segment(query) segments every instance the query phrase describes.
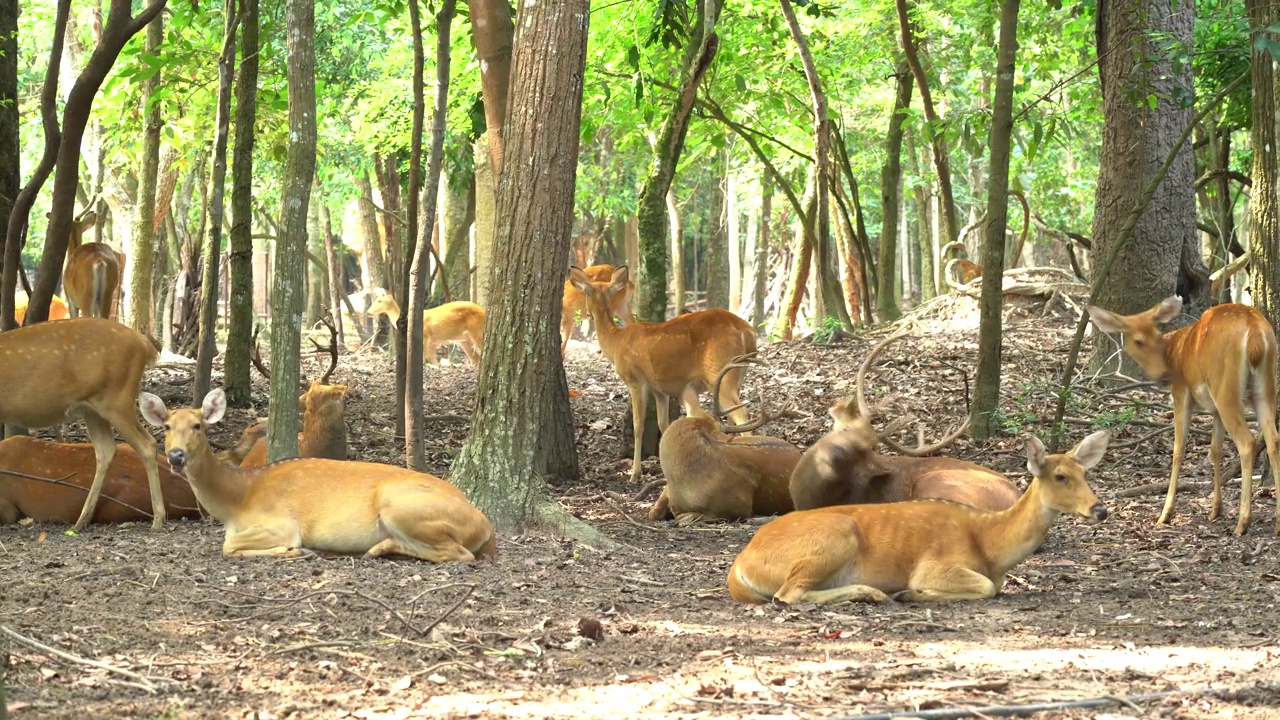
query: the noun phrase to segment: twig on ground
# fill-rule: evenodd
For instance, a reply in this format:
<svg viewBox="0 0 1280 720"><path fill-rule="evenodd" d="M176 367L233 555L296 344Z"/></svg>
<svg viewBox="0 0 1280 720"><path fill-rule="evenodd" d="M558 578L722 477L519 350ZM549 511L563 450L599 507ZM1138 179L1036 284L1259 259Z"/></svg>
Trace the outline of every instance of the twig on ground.
<svg viewBox="0 0 1280 720"><path fill-rule="evenodd" d="M153 694L158 692L154 682L169 683L177 682L170 679L161 677L147 676L106 663L76 655L50 646L18 633L5 625L0 625L0 633L8 637L15 642L30 648L72 663L93 667L127 678L133 681L132 685Z"/></svg>
<svg viewBox="0 0 1280 720"><path fill-rule="evenodd" d="M633 518L627 513L614 501L610 498L604 497L605 502L617 513L623 517L627 522L637 527L651 531L666 534L670 532L665 528L658 526L643 524Z"/></svg>
<svg viewBox="0 0 1280 720"><path fill-rule="evenodd" d="M631 501L636 502L643 500L652 491L660 487L664 487L667 483L666 479L657 479L645 484L641 489L632 496Z"/></svg>

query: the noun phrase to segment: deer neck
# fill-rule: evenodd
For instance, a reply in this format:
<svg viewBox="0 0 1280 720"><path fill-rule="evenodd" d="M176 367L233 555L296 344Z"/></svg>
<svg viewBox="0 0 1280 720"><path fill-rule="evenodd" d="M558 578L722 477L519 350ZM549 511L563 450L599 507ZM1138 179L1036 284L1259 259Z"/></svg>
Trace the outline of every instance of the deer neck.
<svg viewBox="0 0 1280 720"><path fill-rule="evenodd" d="M242 507L252 479L258 472L257 468L242 470L220 461L215 455L206 440L200 451L189 453L188 465L184 473L190 483L199 502L210 514L225 524L229 523L234 517L238 508Z"/></svg>
<svg viewBox="0 0 1280 720"><path fill-rule="evenodd" d="M1031 555L1043 542L1059 513L1042 501L1039 479L1033 479L1029 487L1012 507L1003 511L986 514L985 521L979 529L979 542L995 576L1002 575Z"/></svg>
<svg viewBox="0 0 1280 720"><path fill-rule="evenodd" d="M1186 369L1182 364L1182 357L1194 357L1195 353L1185 353L1183 346L1187 343L1193 341L1195 335L1189 331L1199 323L1189 325L1166 332L1163 336L1164 342L1164 359L1174 381L1186 379Z"/></svg>
<svg viewBox="0 0 1280 720"><path fill-rule="evenodd" d="M589 305L593 320L596 326L597 337L601 350L610 361L614 361L615 352L621 341L622 336L625 332L625 328L617 326L614 322L612 312L609 308L607 303L597 301L597 298L592 298Z"/></svg>
<svg viewBox="0 0 1280 720"><path fill-rule="evenodd" d="M299 457L329 457L341 459L346 458L347 442L347 435L342 405L338 403L329 403L315 412L305 414L304 425L299 451Z"/></svg>

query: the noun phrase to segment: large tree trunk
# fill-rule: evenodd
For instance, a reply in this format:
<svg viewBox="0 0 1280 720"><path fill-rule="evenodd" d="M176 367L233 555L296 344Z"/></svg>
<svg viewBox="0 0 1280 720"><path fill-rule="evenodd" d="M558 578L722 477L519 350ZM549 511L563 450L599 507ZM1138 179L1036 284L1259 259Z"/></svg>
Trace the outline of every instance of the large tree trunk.
<svg viewBox="0 0 1280 720"><path fill-rule="evenodd" d="M298 322L303 309L302 291L306 258L306 223L316 159L317 128L315 110L314 0L286 0L288 116L289 128L285 174L282 187L280 231L278 235L272 286L271 349L272 373L270 383L268 437L268 455L270 462L297 455L298 424L297 401L299 384L301 331Z"/></svg>
<svg viewBox="0 0 1280 720"><path fill-rule="evenodd" d="M1017 47L1016 34L1020 0L1004 0L1001 13L996 72L996 86L992 109L992 122L989 140L990 152L986 224L981 257L984 270L981 289L979 348L974 397L970 413L970 431L976 439L987 439L999 429L992 419L993 412L999 405L1000 376L1002 351L1002 315L1004 252L1008 214L1009 170L1012 128L1012 113L1014 74Z"/></svg>
<svg viewBox="0 0 1280 720"><path fill-rule="evenodd" d="M514 28L511 8L506 0L469 0L468 4L473 32L472 38L481 70L481 85L486 124L487 146L492 177L496 179L502 172L502 159L505 147L503 127L507 112ZM490 193L497 189L491 186Z"/></svg>
<svg viewBox="0 0 1280 720"><path fill-rule="evenodd" d="M205 246L199 329L199 346L193 388L193 405L199 405L211 387L213 357L216 353L216 331L220 283L219 272L221 258L225 184L227 168L227 150L230 120L230 108L235 58L235 37L237 20L236 0L224 0L224 36L219 61L217 105L209 208L208 238Z"/></svg>
<svg viewBox="0 0 1280 720"><path fill-rule="evenodd" d="M161 12L167 0L155 0L135 18L130 15L131 0L112 0L101 38L67 97L64 108L60 142L57 147L56 173L51 194L51 211L38 275L23 324L47 321L50 303L61 274L73 220L76 191L79 184L80 147L90 115L93 100L125 43L141 30ZM34 191L26 198L26 187L16 202L15 212L11 213L6 245L20 235L37 192L48 174L41 178L33 177L28 186Z"/></svg>
<svg viewBox="0 0 1280 720"><path fill-rule="evenodd" d="M1251 68L1253 124L1251 133L1253 160L1249 234L1251 255L1250 284L1252 301L1268 318L1273 326L1280 324L1280 205L1280 155L1276 145L1278 139L1276 118L1280 116L1280 73L1276 72L1275 60L1266 46L1260 47L1251 43L1252 51ZM1280 6L1268 0L1247 0L1249 19L1254 32L1262 32L1280 22ZM1279 39L1276 33L1267 33L1267 38L1273 44Z"/></svg>
<svg viewBox="0 0 1280 720"><path fill-rule="evenodd" d="M515 533L533 525L598 541L597 533L568 515L545 491L546 478L564 467L577 465L573 447L556 439L571 434L567 418L552 414L549 422L547 392L529 392L530 388L551 385L567 401L567 385L560 360L558 327L564 267L568 264L569 245L565 240L571 233L589 4L583 0L556 0L523 5L520 17L520 36L516 41L511 83L513 112L506 127L506 151L522 161L508 165L499 180L497 245L505 251L496 255L485 334L503 340L487 347L481 363L471 432L453 466L453 480L490 519L499 533ZM551 457L566 452L570 457Z"/></svg>
<svg viewBox="0 0 1280 720"><path fill-rule="evenodd" d="M233 150L229 270L231 287L228 312L228 334L224 365L224 388L229 406L246 408L250 403L250 343L254 320L253 297L252 186L258 70L259 0L242 0L241 37L242 60L236 85L235 145Z"/></svg>
<svg viewBox="0 0 1280 720"><path fill-rule="evenodd" d="M722 172L710 188L711 201L708 216L711 225L707 237L707 245L705 259L706 297L706 308L729 309L730 290L729 235L727 229L727 195L729 155L727 144L725 149L721 154L719 165Z"/></svg>
<svg viewBox="0 0 1280 720"><path fill-rule="evenodd" d="M21 182L20 125L18 102L0 103L0 218L8 218L14 206ZM0 0L0 97L16 99L18 92L18 40L18 0ZM14 287L3 285L5 299L0 305L0 330L12 329L15 324L13 314ZM10 262L8 251L5 247L3 264ZM20 247L15 246L16 257L20 257ZM15 265L14 282L17 278ZM0 698L0 708L4 700Z"/></svg>
<svg viewBox="0 0 1280 720"><path fill-rule="evenodd" d="M905 58L909 65L920 92L922 108L930 129L928 133L938 180L939 195L941 200L946 242L954 241L958 232L957 214L951 182L949 153L941 122L933 103L926 75L918 51L918 40L911 25L908 11L907 0L895 0Z"/></svg>
<svg viewBox="0 0 1280 720"><path fill-rule="evenodd" d="M642 184L638 200L640 258L637 285L636 318L641 321L658 322L666 319L666 287L667 269L665 199L674 177L676 166L681 155L698 88L715 55L719 42L715 29L723 0L697 0L697 18L687 38L680 83L670 111L661 128L654 148L655 158L651 171Z"/></svg>
<svg viewBox="0 0 1280 720"><path fill-rule="evenodd" d="M1194 8L1189 5L1171 10L1170 5L1152 0L1107 0L1098 6L1100 75L1104 124L1093 228L1093 257L1105 259L1145 186L1161 166L1192 116L1192 108L1179 98L1191 97L1192 77L1190 64L1168 57L1154 35L1166 35L1187 48L1191 48ZM1178 151L1176 158L1111 267L1110 278L1093 299L1099 307L1126 314L1145 310L1176 290L1185 246L1190 242L1199 248L1195 223L1194 160L1189 143ZM1137 376L1142 371L1108 342L1097 342L1089 372L1117 370L1114 358L1121 358L1120 371ZM1159 99L1155 107L1133 102L1134 93Z"/></svg>
<svg viewBox="0 0 1280 720"><path fill-rule="evenodd" d="M422 316L430 280L428 265L431 235L425 228L435 226L436 205L439 192L450 78L450 31L455 9L455 0L443 0L437 17L436 30L436 94L424 197L426 201L422 216L424 227L411 268L409 318L414 321ZM409 468L426 471L423 371L423 327L421 322L409 322L409 353L404 410L406 417L406 461ZM411 11L417 16L416 0L409 0ZM421 28L415 28L420 46Z"/></svg>
<svg viewBox="0 0 1280 720"><path fill-rule="evenodd" d="M883 221L879 247L877 266L878 273L877 304L881 321L891 322L901 317L895 283L897 274L896 249L900 219L901 165L900 161L907 110L910 104L912 84L905 61L899 61L896 70L896 94L886 139L886 158L881 177L881 192Z"/></svg>
<svg viewBox="0 0 1280 720"><path fill-rule="evenodd" d="M125 324L145 334L152 334L152 311L151 278L157 226L154 222L159 169L162 121L159 101L155 96L162 73L158 70L142 84L143 106L148 109L145 114L141 166L139 184L139 208L133 220L132 242L124 269L126 282L129 289L124 320ZM157 58L164 33L164 17L162 12L147 26L146 51L151 58Z"/></svg>

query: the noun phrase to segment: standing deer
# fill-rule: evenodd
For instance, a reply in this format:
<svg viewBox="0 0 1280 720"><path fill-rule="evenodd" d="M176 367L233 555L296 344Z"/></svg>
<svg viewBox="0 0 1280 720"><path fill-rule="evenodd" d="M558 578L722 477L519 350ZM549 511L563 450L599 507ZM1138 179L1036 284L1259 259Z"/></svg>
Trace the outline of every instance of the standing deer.
<svg viewBox="0 0 1280 720"><path fill-rule="evenodd" d="M934 601L991 598L1001 591L1007 572L1037 550L1059 514L1069 513L1099 524L1109 514L1089 486L1084 474L1101 460L1110 438L1106 430L1090 434L1071 453L1046 456L1045 446L1035 437L1027 442L1027 467L1034 478L1013 507L996 513L948 501L930 500L862 505L844 505L790 513L763 526L734 561L727 578L731 598L740 603L765 603L775 599L786 604L889 600Z"/></svg>
<svg viewBox="0 0 1280 720"><path fill-rule="evenodd" d="M995 511L1010 508L1020 496L1017 487L1003 475L972 462L951 458L926 456L952 444L967 429L967 422L937 443L910 448L899 445L889 438L891 429L879 435L871 425L872 413L865 399L865 380L868 369L887 346L906 334L898 333L880 341L865 357L857 375L856 408L850 399L836 402L829 411L834 421L834 429L808 449L795 467L790 482L790 492L796 509L803 510L835 505L894 502L923 499L949 500L982 509ZM906 457L888 456L876 452L882 442Z"/></svg>
<svg viewBox="0 0 1280 720"><path fill-rule="evenodd" d="M256 468L236 468L218 461L208 443L205 428L220 421L226 412L226 397L219 387L204 397L201 408L168 410L160 397L142 392L138 402L145 420L164 429L166 451L171 468L185 474L202 506L226 527L223 556L261 556L296 557L318 551L377 556L406 555L433 562L470 561L496 554L496 537L488 519L454 485L431 475L384 464L323 459L291 459Z"/></svg>
<svg viewBox="0 0 1280 720"><path fill-rule="evenodd" d="M424 361L433 365L438 364L437 349L441 344L454 343L460 345L472 363L478 365L483 352L485 319L486 314L483 308L474 303L466 301L453 301L425 310L423 314ZM386 314L393 327L401 316L401 309L393 296L379 288L369 309L371 315Z"/></svg>
<svg viewBox="0 0 1280 720"><path fill-rule="evenodd" d="M715 309L685 314L661 323L634 322L620 327L613 322L613 308L618 295L629 292L628 268L624 265L617 268L608 281L591 281L580 267L570 267L570 280L586 297L596 326L601 350L614 366L629 391L634 433L634 452L631 479L636 482L641 476L645 416L649 393L657 400L657 417L660 430L665 431L669 424L669 397L680 397L686 413L692 415L698 406L697 391L711 387L721 369L735 358L756 352L756 337L750 324L727 310ZM724 378L726 382L719 390L719 403L730 408L728 414L735 423L745 423L749 417L738 396L743 370L735 367Z"/></svg>
<svg viewBox="0 0 1280 720"><path fill-rule="evenodd" d="M83 243L83 234L95 225L97 220L97 214L90 210L74 220L68 241L63 283L71 317L76 318L83 314L93 317L109 318L115 305L115 295L119 286L121 267L120 254L105 243Z"/></svg>
<svg viewBox="0 0 1280 720"><path fill-rule="evenodd" d="M787 513L793 509L789 487L792 470L800 459L802 452L789 442L766 436L741 436L776 419L793 414L790 408L771 414L762 407L759 418L742 425L725 424L720 420L725 414L718 401L720 384L726 373L758 360L748 357L740 357L722 367L712 388L713 413L707 416L697 407L696 413L672 422L660 438L659 455L666 486L648 514L650 520L663 520L673 515L682 526L710 518L728 520Z"/></svg>
<svg viewBox="0 0 1280 720"><path fill-rule="evenodd" d="M1239 452L1241 467L1241 491L1239 517L1234 533L1243 536L1250 526L1253 489L1252 474L1257 445L1245 415L1245 398L1251 398L1265 442L1274 483L1277 473L1276 400L1277 343L1275 333L1265 316L1255 308L1239 304L1223 304L1207 309L1195 323L1162 334L1157 326L1176 317L1182 310L1182 300L1175 295L1136 315L1120 315L1092 306L1087 307L1093 323L1102 331L1124 333L1124 351L1136 360L1150 378L1169 385L1173 396L1174 445L1167 496L1157 523L1167 524L1173 516L1179 474L1184 454L1193 401L1213 414L1214 426L1209 453L1213 466L1213 484L1210 522L1222 515L1221 467L1224 432L1229 433ZM1277 512L1275 533L1280 536L1280 512Z"/></svg>
<svg viewBox="0 0 1280 720"><path fill-rule="evenodd" d="M35 428L53 425L82 416L97 456L94 478L80 515L71 529L81 531L92 519L108 469L116 453L113 426L139 456L145 468L152 502L153 529L162 529L166 515L153 438L139 422L134 401L140 388L143 371L155 362L160 352L154 340L114 321L100 318L84 318L42 323L0 333L0 377L10 378L8 387L0 395L0 423L13 423Z"/></svg>
<svg viewBox="0 0 1280 720"><path fill-rule="evenodd" d="M564 284L561 325L562 347L562 357L566 354L567 347L576 319L580 313L585 312L590 315L585 294L574 286L571 280L566 280ZM635 323L630 307L629 301L634 292L634 283L629 281L625 291L613 296L611 303L612 314L622 319L625 324ZM609 281L615 269L611 264L600 264L587 267L583 271L587 278L593 282Z"/></svg>

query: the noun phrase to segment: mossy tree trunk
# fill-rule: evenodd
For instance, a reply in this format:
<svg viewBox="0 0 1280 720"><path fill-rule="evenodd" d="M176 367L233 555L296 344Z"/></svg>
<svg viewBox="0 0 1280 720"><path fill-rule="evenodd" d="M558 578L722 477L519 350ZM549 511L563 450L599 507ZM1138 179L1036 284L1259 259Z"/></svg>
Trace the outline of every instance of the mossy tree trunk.
<svg viewBox="0 0 1280 720"><path fill-rule="evenodd" d="M878 272L877 305L882 322L892 322L901 317L895 283L898 274L896 250L900 219L901 167L901 155L907 111L910 104L912 88L912 80L906 61L900 61L895 69L896 93L886 138L886 159L881 175L881 191L883 220L877 260Z"/></svg>
<svg viewBox="0 0 1280 720"><path fill-rule="evenodd" d="M134 226L127 262L124 269L129 292L123 322L143 334L153 333L151 283L157 226L154 222L159 171L162 120L159 100L155 97L162 71L158 70L143 83L144 129L139 185L139 207L133 219ZM162 12L147 26L146 55L156 59L164 34L164 16Z"/></svg>
<svg viewBox="0 0 1280 720"><path fill-rule="evenodd" d="M1275 61L1268 47L1250 44L1253 49L1251 66L1253 125L1251 134L1253 154L1252 188L1250 206L1250 240L1251 256L1250 285L1253 302L1268 318L1273 326L1280 324L1280 201L1280 152L1275 145L1278 139L1275 118L1280 117L1280 75L1276 71ZM1280 23L1280 6L1268 0L1248 0L1247 4L1251 26L1259 33ZM1266 37L1273 44L1280 40L1276 33L1267 33Z"/></svg>

